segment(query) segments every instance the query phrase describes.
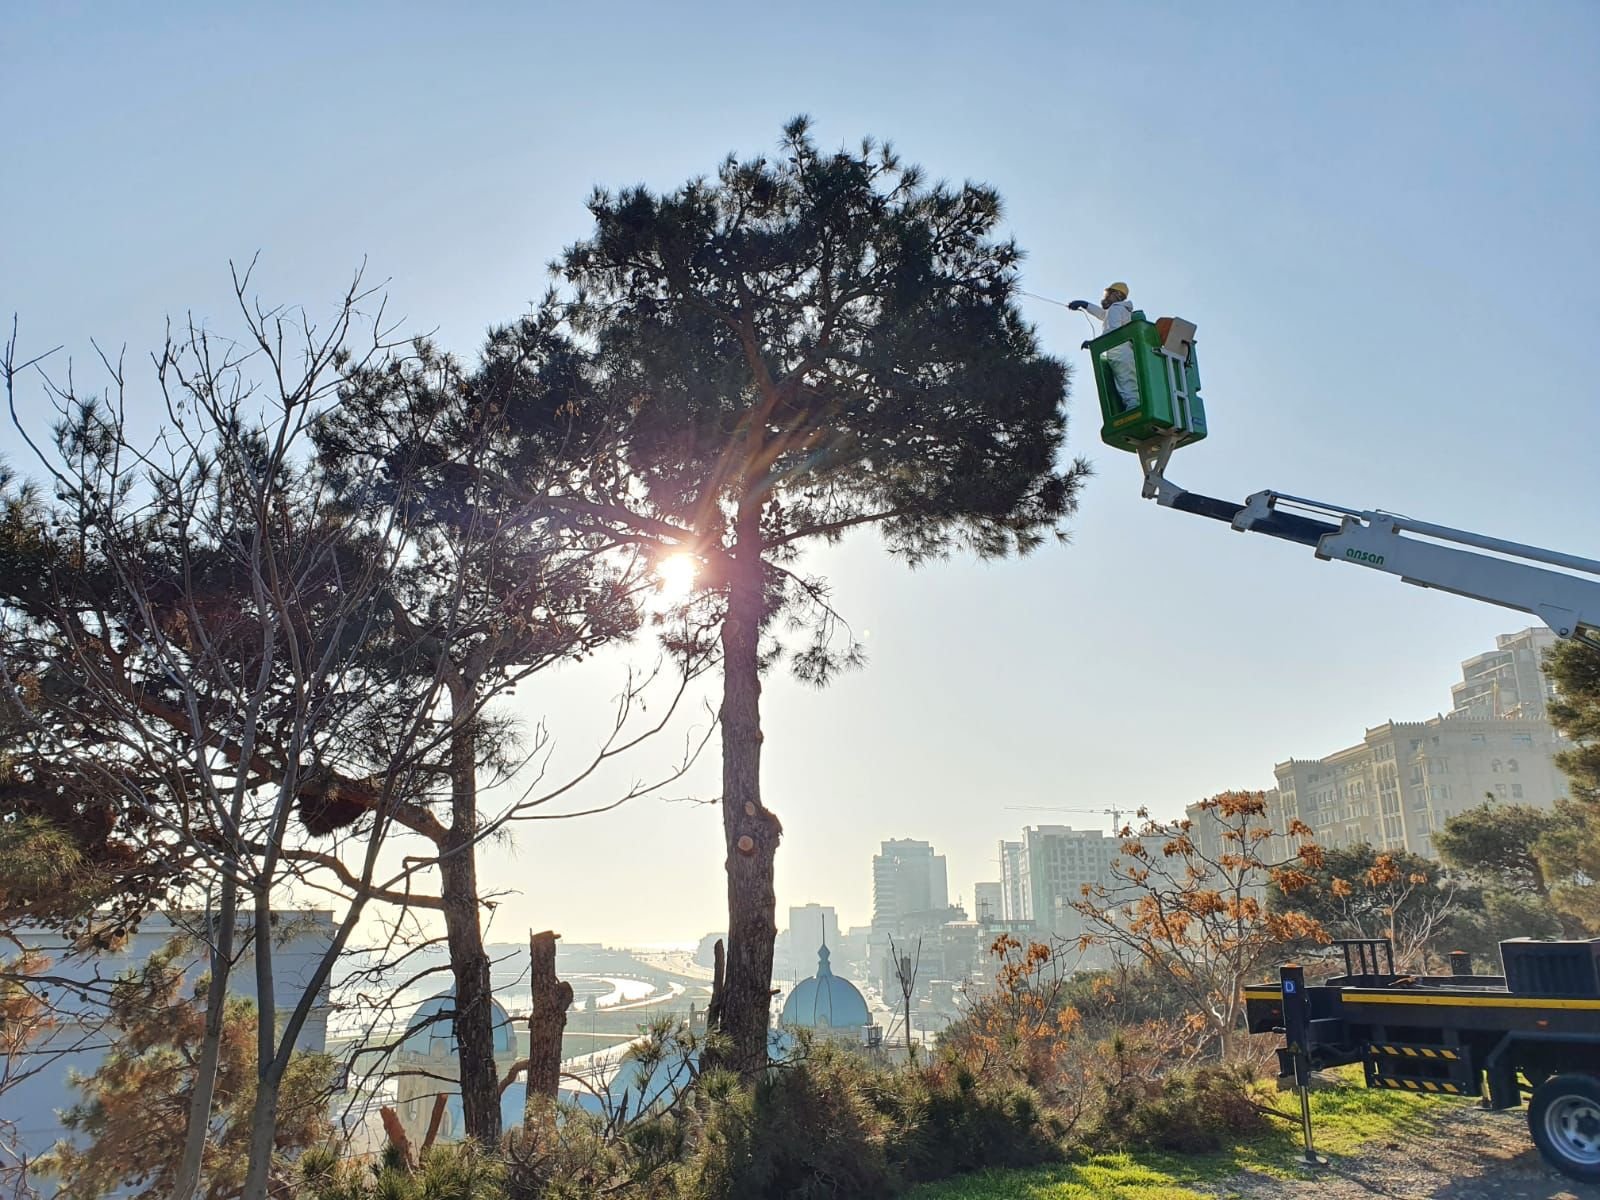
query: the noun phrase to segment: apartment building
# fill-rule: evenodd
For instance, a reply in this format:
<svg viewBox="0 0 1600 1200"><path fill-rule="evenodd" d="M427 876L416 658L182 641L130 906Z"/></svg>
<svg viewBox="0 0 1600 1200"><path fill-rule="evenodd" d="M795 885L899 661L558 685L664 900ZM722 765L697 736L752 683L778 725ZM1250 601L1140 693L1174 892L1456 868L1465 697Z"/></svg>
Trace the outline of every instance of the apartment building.
<svg viewBox="0 0 1600 1200"><path fill-rule="evenodd" d="M1274 766L1283 823L1297 818L1312 829L1319 843L1331 848L1367 843L1381 849L1402 849L1433 858L1432 836L1448 818L1487 800L1549 808L1566 793L1566 782L1553 757L1565 744L1546 721L1529 719L1481 719L1452 715L1416 722L1388 722L1367 730L1362 742L1315 760L1292 759Z"/></svg>
<svg viewBox="0 0 1600 1200"><path fill-rule="evenodd" d="M1496 636L1496 649L1462 662L1462 680L1451 687L1454 714L1482 719L1493 719L1503 717L1542 720L1547 718L1547 704L1554 694L1554 686L1541 669L1543 657L1558 641L1552 630L1537 626L1517 633Z"/></svg>
<svg viewBox="0 0 1600 1200"><path fill-rule="evenodd" d="M930 843L909 839L893 839L881 843L881 852L872 859L873 883L873 928L897 932L915 922L919 914L945 911L949 907L946 856L934 854Z"/></svg>

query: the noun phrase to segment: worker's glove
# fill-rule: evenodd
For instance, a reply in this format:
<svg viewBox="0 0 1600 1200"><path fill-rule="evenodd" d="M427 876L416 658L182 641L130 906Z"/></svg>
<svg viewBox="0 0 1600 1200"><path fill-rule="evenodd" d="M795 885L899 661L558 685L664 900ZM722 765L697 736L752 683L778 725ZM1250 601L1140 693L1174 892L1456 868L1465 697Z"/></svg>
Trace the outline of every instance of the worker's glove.
<svg viewBox="0 0 1600 1200"><path fill-rule="evenodd" d="M1087 302L1080 300L1075 300L1067 304L1069 310L1077 311L1086 308Z"/></svg>

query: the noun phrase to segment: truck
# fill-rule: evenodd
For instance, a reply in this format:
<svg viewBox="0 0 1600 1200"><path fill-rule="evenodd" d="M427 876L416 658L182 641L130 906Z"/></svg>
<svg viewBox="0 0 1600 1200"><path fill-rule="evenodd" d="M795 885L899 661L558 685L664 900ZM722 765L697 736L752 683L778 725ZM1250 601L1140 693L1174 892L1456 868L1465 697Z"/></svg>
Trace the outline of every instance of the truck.
<svg viewBox="0 0 1600 1200"><path fill-rule="evenodd" d="M1283 1033L1286 1044L1277 1051L1283 1076L1360 1063L1367 1086L1447 1096L1480 1098L1488 1109L1516 1108L1528 1097L1527 1118L1532 1139L1548 1164L1577 1181L1600 1182L1600 939L1551 941L1516 939L1500 943L1501 975L1474 975L1467 954L1452 954L1450 975L1430 976L1395 972L1391 944L1385 939L1348 939L1333 943L1343 955L1343 972L1308 986L1301 968L1289 963L1276 982L1246 986L1246 1019L1251 1033Z"/></svg>

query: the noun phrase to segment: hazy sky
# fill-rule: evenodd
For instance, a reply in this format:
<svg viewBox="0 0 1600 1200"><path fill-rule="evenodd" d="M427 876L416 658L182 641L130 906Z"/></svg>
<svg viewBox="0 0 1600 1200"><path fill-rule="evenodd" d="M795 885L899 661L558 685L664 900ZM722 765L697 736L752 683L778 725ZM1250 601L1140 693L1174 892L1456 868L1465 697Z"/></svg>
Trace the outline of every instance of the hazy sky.
<svg viewBox="0 0 1600 1200"><path fill-rule="evenodd" d="M464 355L544 289L546 261L589 228L583 201L594 184L673 187L720 160L773 148L786 117L808 111L825 144L885 137L936 177L984 179L1006 197L1009 227L1027 253L1024 287L1051 297L1097 296L1110 278L1128 279L1136 306L1197 321L1212 438L1174 460L1176 482L1231 499L1264 487L1411 515L1579 553L1597 553L1594 299L1600 186L1600 5L1539 3L1012 4L684 5L12 5L0 37L0 312L19 312L25 350L63 343L86 370L91 337L141 353L160 341L165 314L190 311L228 330L228 260L260 252L263 297L324 308L362 258L389 284L392 309ZM1071 400L1070 449L1096 461L1070 545L997 566L958 561L907 573L864 536L815 561L870 648L870 667L819 693L777 676L766 685L765 793L787 829L777 866L780 906L816 899L856 924L870 915L869 857L886 837L924 837L948 856L953 893L995 876L994 843L1030 820L1096 821L1007 811L1006 805L1149 806L1163 816L1221 788L1270 786L1274 761L1331 752L1383 719L1428 717L1446 705L1457 662L1527 620L1142 502L1134 459L1102 447L1088 379ZM615 942L692 938L723 923L722 837L715 808L645 800L603 817L526 828L484 871L508 889L491 936L519 939L528 925ZM579 758L622 665L611 660L546 680L519 702L550 721L563 761ZM1047 348L1081 366L1082 317L1027 300ZM716 795L716 752L677 794ZM663 746L629 768L648 775L668 754ZM584 795L599 802L621 781L610 775ZM0 450L26 465L9 430Z"/></svg>

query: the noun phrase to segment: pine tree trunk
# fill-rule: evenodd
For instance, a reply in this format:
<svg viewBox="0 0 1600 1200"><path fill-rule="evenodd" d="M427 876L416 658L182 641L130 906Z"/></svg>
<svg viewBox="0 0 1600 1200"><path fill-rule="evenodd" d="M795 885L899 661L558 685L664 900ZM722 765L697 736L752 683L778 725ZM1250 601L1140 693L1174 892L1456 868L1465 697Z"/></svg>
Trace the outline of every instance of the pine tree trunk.
<svg viewBox="0 0 1600 1200"><path fill-rule="evenodd" d="M555 968L557 933L547 931L530 935L530 963L531 1007L529 1021L529 1048L526 1091L527 1097L525 1127L532 1129L536 1109L552 1117L559 1088L562 1039L574 993L571 984L557 978Z"/></svg>
<svg viewBox="0 0 1600 1200"><path fill-rule="evenodd" d="M459 726L451 735L452 825L441 849L440 872L446 940L455 988L454 1029L465 1135L491 1150L498 1147L502 1131L497 1068L494 1056L494 1027L489 962L481 934L475 859L477 826L475 733L470 726ZM466 705L457 700L456 713L462 712Z"/></svg>
<svg viewBox="0 0 1600 1200"><path fill-rule="evenodd" d="M739 518L727 609L722 630L724 693L720 716L723 753L722 803L727 854L728 938L726 969L721 999L720 1028L726 1040L725 1064L750 1081L766 1068L775 926L774 858L782 830L777 818L762 805L760 782L761 731L760 718L759 638L765 612L758 507L753 507Z"/></svg>

